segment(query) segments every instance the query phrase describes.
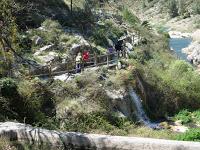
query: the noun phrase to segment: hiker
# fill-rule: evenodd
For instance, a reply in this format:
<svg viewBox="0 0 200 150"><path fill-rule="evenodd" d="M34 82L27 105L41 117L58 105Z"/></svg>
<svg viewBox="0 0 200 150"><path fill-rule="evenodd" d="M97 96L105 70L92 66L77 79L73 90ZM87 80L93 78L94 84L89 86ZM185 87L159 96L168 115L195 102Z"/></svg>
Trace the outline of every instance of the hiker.
<svg viewBox="0 0 200 150"><path fill-rule="evenodd" d="M107 50L108 55L109 53L109 58L110 60L114 60L115 56L115 52L113 47L109 47Z"/></svg>
<svg viewBox="0 0 200 150"><path fill-rule="evenodd" d="M89 52L87 51L83 51L82 58L83 62L83 66L87 65L87 63L89 60Z"/></svg>
<svg viewBox="0 0 200 150"><path fill-rule="evenodd" d="M82 57L84 62L87 62L89 59L89 52L88 51L84 51Z"/></svg>
<svg viewBox="0 0 200 150"><path fill-rule="evenodd" d="M128 58L129 58L129 55L132 50L133 52L133 47L130 43L126 42L128 43L125 43L125 57Z"/></svg>
<svg viewBox="0 0 200 150"><path fill-rule="evenodd" d="M115 53L114 52L114 48L112 47L110 47L107 49L108 53L109 54Z"/></svg>
<svg viewBox="0 0 200 150"><path fill-rule="evenodd" d="M117 41L117 43L115 45L116 52L117 52L119 56L122 56L123 42L123 40L121 40Z"/></svg>
<svg viewBox="0 0 200 150"><path fill-rule="evenodd" d="M79 52L76 57L76 73L79 73L81 70L81 65L82 57L80 52Z"/></svg>

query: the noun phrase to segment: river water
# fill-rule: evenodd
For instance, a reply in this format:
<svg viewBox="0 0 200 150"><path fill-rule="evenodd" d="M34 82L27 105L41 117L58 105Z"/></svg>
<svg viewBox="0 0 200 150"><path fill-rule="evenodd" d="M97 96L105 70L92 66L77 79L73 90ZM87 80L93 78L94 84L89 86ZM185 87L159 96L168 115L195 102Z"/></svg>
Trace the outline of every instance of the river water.
<svg viewBox="0 0 200 150"><path fill-rule="evenodd" d="M192 39L188 38L171 38L169 42L170 47L173 51L174 49L174 51L178 57L180 59L188 61L187 59L187 55L184 53L182 53L182 49L188 47L192 41Z"/></svg>

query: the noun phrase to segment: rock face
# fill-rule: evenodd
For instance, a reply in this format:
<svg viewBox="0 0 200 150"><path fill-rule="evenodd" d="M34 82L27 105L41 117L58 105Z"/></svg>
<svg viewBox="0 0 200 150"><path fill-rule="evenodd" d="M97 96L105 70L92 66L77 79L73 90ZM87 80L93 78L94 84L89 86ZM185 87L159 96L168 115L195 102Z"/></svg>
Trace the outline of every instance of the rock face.
<svg viewBox="0 0 200 150"><path fill-rule="evenodd" d="M87 43L89 42L85 40L82 36L78 35L74 36L78 39L79 39L80 42L77 44L73 44L70 50L70 54L72 55L76 55L78 52L83 51L85 50L90 51L91 47L89 43Z"/></svg>
<svg viewBox="0 0 200 150"><path fill-rule="evenodd" d="M52 131L44 129L31 127L31 126L19 123L9 122L0 123L0 137L6 137L13 141L19 141L19 142L32 144L33 147L34 144L41 145L45 144L49 146L49 149L55 149L59 148L68 149L88 149L105 150L109 150L113 149L118 150L181 150L196 150L200 149L200 142L184 142L178 141L162 140L146 138L125 137L119 136L100 135L94 134L84 134L72 132L66 132Z"/></svg>
<svg viewBox="0 0 200 150"><path fill-rule="evenodd" d="M195 31L192 35L193 40L196 41L200 42L200 29L199 29Z"/></svg>
<svg viewBox="0 0 200 150"><path fill-rule="evenodd" d="M39 36L35 36L33 39L34 44L37 45L41 45L43 43L43 39L40 37Z"/></svg>
<svg viewBox="0 0 200 150"><path fill-rule="evenodd" d="M34 56L37 56L41 54L42 52L51 50L53 48L54 44L49 44L51 45L47 45L41 48L35 53L34 52Z"/></svg>
<svg viewBox="0 0 200 150"><path fill-rule="evenodd" d="M199 65L200 63L200 43L196 41L196 42L191 43L189 46L189 47L183 49L182 52L187 54L188 55L187 59L191 62L196 65Z"/></svg>
<svg viewBox="0 0 200 150"><path fill-rule="evenodd" d="M184 33L177 31L169 31L170 38L190 38L191 36L191 34L189 33Z"/></svg>

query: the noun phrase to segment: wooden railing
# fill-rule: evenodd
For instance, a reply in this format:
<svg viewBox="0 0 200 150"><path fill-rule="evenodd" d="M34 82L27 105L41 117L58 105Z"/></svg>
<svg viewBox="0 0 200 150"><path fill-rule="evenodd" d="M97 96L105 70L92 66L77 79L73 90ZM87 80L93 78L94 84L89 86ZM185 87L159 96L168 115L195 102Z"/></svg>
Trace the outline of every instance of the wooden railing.
<svg viewBox="0 0 200 150"><path fill-rule="evenodd" d="M38 77L47 76L53 76L60 75L66 73L76 73L77 69L76 66L77 62L75 61L67 61L69 62L53 65L49 65L33 68L35 69L29 69L29 74L32 76ZM105 65L108 67L116 66L118 63L120 57L124 57L125 55L125 51L119 51L121 52L117 52L101 55L94 55L87 60L89 61L83 61L80 63L81 67L80 68L82 72L84 69L93 67Z"/></svg>

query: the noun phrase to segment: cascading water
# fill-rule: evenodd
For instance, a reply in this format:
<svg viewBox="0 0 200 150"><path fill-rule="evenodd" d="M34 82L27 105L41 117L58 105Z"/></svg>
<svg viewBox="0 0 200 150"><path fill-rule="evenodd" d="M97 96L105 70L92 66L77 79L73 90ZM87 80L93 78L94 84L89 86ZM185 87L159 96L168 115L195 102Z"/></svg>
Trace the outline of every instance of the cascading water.
<svg viewBox="0 0 200 150"><path fill-rule="evenodd" d="M144 111L142 106L140 97L138 96L131 86L129 86L129 93L131 98L135 105L136 109L136 115L140 122L142 122L144 125L154 129L160 129L159 125L156 123L152 123Z"/></svg>

